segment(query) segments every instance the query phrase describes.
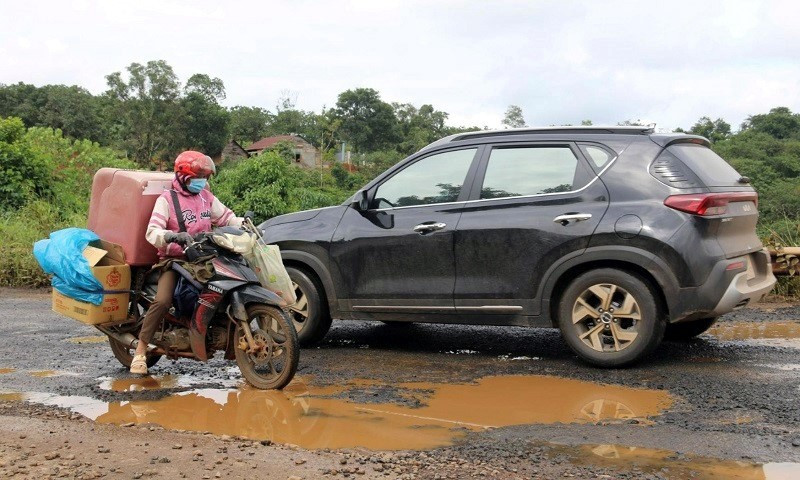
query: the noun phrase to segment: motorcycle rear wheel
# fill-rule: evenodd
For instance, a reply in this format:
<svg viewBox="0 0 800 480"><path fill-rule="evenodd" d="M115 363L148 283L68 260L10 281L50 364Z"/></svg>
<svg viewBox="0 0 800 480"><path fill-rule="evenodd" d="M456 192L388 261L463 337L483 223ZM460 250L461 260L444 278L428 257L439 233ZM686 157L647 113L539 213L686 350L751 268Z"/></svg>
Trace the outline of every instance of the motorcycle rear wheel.
<svg viewBox="0 0 800 480"><path fill-rule="evenodd" d="M135 349L127 347L113 338L109 337L109 344L114 355L117 359L124 367L129 368L133 359L134 351ZM148 354L146 358L146 363L148 368L152 367L160 360L161 355Z"/></svg>
<svg viewBox="0 0 800 480"><path fill-rule="evenodd" d="M293 378L299 362L299 346L296 332L290 318L287 313L280 309L262 304L252 304L247 307L248 325L255 340L260 348L259 352L248 352L240 347L247 344L245 336L240 326L236 328L234 336L234 347L236 362L245 380L253 386L260 389L283 389Z"/></svg>

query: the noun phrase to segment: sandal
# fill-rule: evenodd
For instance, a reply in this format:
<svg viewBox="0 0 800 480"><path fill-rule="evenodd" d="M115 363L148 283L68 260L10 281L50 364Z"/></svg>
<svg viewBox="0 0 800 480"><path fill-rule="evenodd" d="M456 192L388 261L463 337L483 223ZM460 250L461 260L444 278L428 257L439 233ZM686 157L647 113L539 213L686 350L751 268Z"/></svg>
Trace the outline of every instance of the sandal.
<svg viewBox="0 0 800 480"><path fill-rule="evenodd" d="M148 373L147 363L145 355L134 355L130 368L130 373L135 374L140 374L144 375Z"/></svg>

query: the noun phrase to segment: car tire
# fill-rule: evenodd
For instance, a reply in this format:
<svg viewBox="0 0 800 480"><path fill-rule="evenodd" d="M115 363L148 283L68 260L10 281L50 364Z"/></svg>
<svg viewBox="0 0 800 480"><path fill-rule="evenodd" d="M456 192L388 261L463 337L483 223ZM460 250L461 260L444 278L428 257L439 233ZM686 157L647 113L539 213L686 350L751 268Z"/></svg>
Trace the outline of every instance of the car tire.
<svg viewBox="0 0 800 480"><path fill-rule="evenodd" d="M713 326L717 322L718 317L709 318L666 325L665 340L674 341L684 341L689 340L705 332Z"/></svg>
<svg viewBox="0 0 800 480"><path fill-rule="evenodd" d="M663 338L666 324L664 316L652 286L639 276L625 271L611 268L604 268L587 272L574 279L565 289L558 305L558 324L564 339L571 349L583 360L595 366L608 368L631 365L651 353L659 344Z"/></svg>
<svg viewBox="0 0 800 480"><path fill-rule="evenodd" d="M322 286L316 278L302 270L294 267L286 267L287 272L294 285L298 301L294 306L289 307L289 312L296 330L300 346L310 346L320 341L330 329L332 321Z"/></svg>

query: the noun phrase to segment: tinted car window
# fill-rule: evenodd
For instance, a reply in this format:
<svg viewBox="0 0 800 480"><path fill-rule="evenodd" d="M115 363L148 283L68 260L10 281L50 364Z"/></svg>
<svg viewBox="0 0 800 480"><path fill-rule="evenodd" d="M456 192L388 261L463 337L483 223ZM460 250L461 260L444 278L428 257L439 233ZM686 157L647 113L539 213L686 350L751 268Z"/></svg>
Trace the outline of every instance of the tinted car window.
<svg viewBox="0 0 800 480"><path fill-rule="evenodd" d="M477 149L473 148L464 150L451 151L433 155L420 160L400 171L378 187L375 197L375 204L377 208L383 208L453 202L458 199L464 181Z"/></svg>
<svg viewBox="0 0 800 480"><path fill-rule="evenodd" d="M586 155L598 169L602 168L604 166L614 157L606 150L597 146L591 145L583 145L583 143L580 147Z"/></svg>
<svg viewBox="0 0 800 480"><path fill-rule="evenodd" d="M722 158L709 148L702 145L690 144L678 144L667 147L667 151L671 153L685 164L707 186L742 186L738 181L742 176Z"/></svg>
<svg viewBox="0 0 800 480"><path fill-rule="evenodd" d="M492 150L488 163L481 191L481 198L486 199L528 195L567 192L581 187L589 180L583 169L578 168L578 160L570 148L565 147L543 147L497 148Z"/></svg>

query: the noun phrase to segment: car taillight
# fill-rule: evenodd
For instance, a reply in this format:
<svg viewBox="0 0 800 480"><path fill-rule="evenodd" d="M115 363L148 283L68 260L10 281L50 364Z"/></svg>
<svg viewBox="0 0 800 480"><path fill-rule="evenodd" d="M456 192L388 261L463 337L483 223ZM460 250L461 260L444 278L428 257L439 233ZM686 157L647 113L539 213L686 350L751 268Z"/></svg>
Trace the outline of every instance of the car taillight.
<svg viewBox="0 0 800 480"><path fill-rule="evenodd" d="M666 206L689 213L701 216L707 216L722 215L726 213L728 204L732 202L741 202L750 201L754 202L757 208L758 200L758 195L754 192L731 192L727 193L693 194L674 195L667 198L664 202Z"/></svg>

